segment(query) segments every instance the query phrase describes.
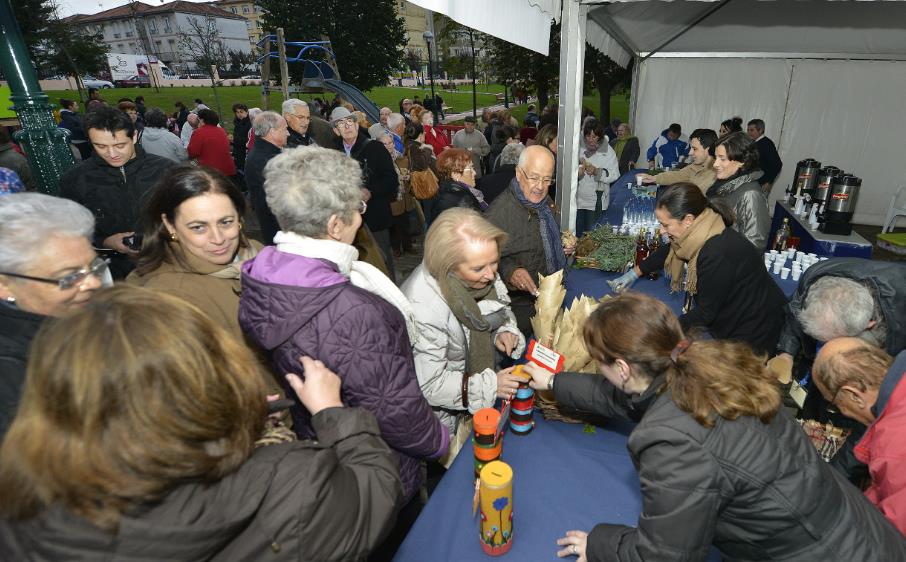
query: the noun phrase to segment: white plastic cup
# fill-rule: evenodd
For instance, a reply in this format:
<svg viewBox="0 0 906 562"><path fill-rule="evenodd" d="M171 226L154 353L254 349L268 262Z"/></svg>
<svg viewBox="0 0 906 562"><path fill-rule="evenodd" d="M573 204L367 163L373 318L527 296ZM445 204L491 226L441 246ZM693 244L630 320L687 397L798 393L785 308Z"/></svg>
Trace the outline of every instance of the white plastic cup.
<svg viewBox="0 0 906 562"><path fill-rule="evenodd" d="M801 271L793 269L792 274L792 280L797 281L799 280L802 273Z"/></svg>
<svg viewBox="0 0 906 562"><path fill-rule="evenodd" d="M779 260L774 262L773 267L773 273L776 274L780 274L784 264L780 261Z"/></svg>
<svg viewBox="0 0 906 562"><path fill-rule="evenodd" d="M769 252L771 255L776 257L780 253L776 250L770 250L770 252Z"/></svg>
<svg viewBox="0 0 906 562"><path fill-rule="evenodd" d="M808 257L814 260L815 259L819 258L818 257L816 253L808 253Z"/></svg>
<svg viewBox="0 0 906 562"><path fill-rule="evenodd" d="M770 252L765 252L764 254L764 258L766 262L773 262L774 258L774 254L768 253Z"/></svg>
<svg viewBox="0 0 906 562"><path fill-rule="evenodd" d="M643 184L643 174L639 173L640 174L636 174L636 183L638 187L641 187Z"/></svg>
<svg viewBox="0 0 906 562"><path fill-rule="evenodd" d="M770 272L772 264L772 262L768 260L765 260L765 266L767 271Z"/></svg>
<svg viewBox="0 0 906 562"><path fill-rule="evenodd" d="M796 257L796 253L797 253L796 249L790 249L789 252L789 256L791 259L795 259Z"/></svg>
<svg viewBox="0 0 906 562"><path fill-rule="evenodd" d="M783 267L781 270L780 275L781 273L781 279L785 279L784 280L788 278L790 273L790 268Z"/></svg>

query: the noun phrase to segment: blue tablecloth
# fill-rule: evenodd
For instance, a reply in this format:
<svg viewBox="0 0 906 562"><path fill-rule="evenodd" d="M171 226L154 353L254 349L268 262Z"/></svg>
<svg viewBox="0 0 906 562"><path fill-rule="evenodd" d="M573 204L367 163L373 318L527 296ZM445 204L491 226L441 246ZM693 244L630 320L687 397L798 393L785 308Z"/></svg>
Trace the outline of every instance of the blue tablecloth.
<svg viewBox="0 0 906 562"><path fill-rule="evenodd" d="M627 189L627 183L635 184L635 176L639 173L647 173L648 169L631 170L622 176L610 185L609 203L608 207L599 218L596 224L622 225L623 221L623 210L626 203L632 194L631 190Z"/></svg>
<svg viewBox="0 0 906 562"><path fill-rule="evenodd" d="M768 248L772 244L775 232L782 224L784 218L790 218L792 236L800 238L799 249L808 253L814 253L820 256L849 257L855 257L871 259L872 253L872 244L854 232L847 236L826 234L811 228L806 221L791 213L789 205L781 201L777 201L774 211L770 233L768 240Z"/></svg>
<svg viewBox="0 0 906 562"><path fill-rule="evenodd" d="M512 550L498 559L526 561L556 560L556 540L570 530L591 530L597 522L636 525L642 504L638 476L626 449L626 442L633 424L614 421L604 428L595 428L594 433L585 433L583 425L547 421L536 411L534 431L524 437L507 432L504 436L502 459L514 469L514 536ZM474 487L472 445L466 445L438 486L394 558L395 562L457 562L486 561L492 558L484 554L480 546L478 518L470 516Z"/></svg>

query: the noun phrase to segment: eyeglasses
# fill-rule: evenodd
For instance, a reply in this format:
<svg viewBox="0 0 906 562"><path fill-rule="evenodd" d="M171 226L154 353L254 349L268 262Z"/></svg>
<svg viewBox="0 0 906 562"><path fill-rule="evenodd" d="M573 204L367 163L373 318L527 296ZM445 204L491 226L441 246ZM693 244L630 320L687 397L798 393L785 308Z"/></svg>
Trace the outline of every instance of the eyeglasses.
<svg viewBox="0 0 906 562"><path fill-rule="evenodd" d="M68 290L81 285L89 275L93 275L99 278L103 277L107 270L109 265L109 260L98 257L89 264L88 268L72 273L58 279L54 279L30 276L21 274L0 272L0 275L40 282L53 284L57 284L60 290Z"/></svg>
<svg viewBox="0 0 906 562"><path fill-rule="evenodd" d="M336 120L333 125L338 128L343 127L351 127L357 124L356 118L352 117L348 117Z"/></svg>
<svg viewBox="0 0 906 562"><path fill-rule="evenodd" d="M839 394L843 387L839 387L832 398L827 405L826 411L831 414L838 414L839 410L835 404L836 399L838 398Z"/></svg>
<svg viewBox="0 0 906 562"><path fill-rule="evenodd" d="M527 181L531 184L537 185L539 184L549 186L553 181L553 177L547 177L529 176L525 171L520 169L520 170Z"/></svg>
<svg viewBox="0 0 906 562"><path fill-rule="evenodd" d="M365 214L367 210L367 203L363 200L361 200L357 209L360 214Z"/></svg>

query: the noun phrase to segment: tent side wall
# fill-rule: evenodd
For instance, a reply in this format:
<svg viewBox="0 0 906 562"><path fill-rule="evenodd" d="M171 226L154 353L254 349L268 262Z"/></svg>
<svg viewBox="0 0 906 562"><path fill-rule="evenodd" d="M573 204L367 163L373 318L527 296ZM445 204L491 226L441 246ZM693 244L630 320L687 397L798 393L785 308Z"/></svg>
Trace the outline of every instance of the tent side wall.
<svg viewBox="0 0 906 562"><path fill-rule="evenodd" d="M766 134L776 142L784 165L772 193L771 208L791 181L798 161L812 156L826 165L833 164L863 179L854 221L863 224L882 224L891 196L906 180L906 163L898 165L906 131L906 104L902 95L906 90L906 62L890 61L733 58L670 58L649 58L641 65L636 91L635 133L639 137L643 153L661 131L672 122L680 123L687 134L700 127L718 129L721 121L733 116L743 117L743 127L750 118L762 118L766 123Z"/></svg>

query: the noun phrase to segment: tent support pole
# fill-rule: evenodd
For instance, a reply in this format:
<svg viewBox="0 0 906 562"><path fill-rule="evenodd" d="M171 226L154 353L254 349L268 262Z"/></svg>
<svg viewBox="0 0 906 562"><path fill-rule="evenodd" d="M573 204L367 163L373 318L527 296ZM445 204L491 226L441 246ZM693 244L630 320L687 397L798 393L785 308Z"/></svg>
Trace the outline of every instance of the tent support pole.
<svg viewBox="0 0 906 562"><path fill-rule="evenodd" d="M630 93L629 122L632 132L636 132L636 115L638 107L638 89L642 60L637 54L634 58Z"/></svg>
<svg viewBox="0 0 906 562"><path fill-rule="evenodd" d="M732 0L723 0L716 5L712 7L684 28L672 36L663 43L644 56L641 60L644 61L655 54L692 29L700 23L727 5Z"/></svg>
<svg viewBox="0 0 906 562"><path fill-rule="evenodd" d="M584 69L586 26L588 7L581 5L581 0L562 0L559 93L557 173L556 183L557 187L556 202L559 209L561 229L575 230L575 195L578 183L577 175Z"/></svg>

